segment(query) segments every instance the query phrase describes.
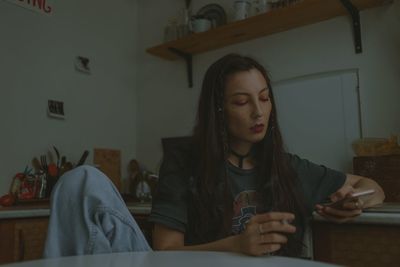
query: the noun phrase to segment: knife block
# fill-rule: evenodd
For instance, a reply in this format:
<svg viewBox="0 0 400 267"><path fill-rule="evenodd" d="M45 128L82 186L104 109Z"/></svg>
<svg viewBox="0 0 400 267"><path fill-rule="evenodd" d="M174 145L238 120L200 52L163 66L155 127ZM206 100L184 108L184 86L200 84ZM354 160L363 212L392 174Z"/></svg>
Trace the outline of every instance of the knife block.
<svg viewBox="0 0 400 267"><path fill-rule="evenodd" d="M366 177L371 178L377 182L383 189L386 195L385 202L400 202L400 155L390 155L386 156L377 156L353 157L353 166L354 174Z"/></svg>
<svg viewBox="0 0 400 267"><path fill-rule="evenodd" d="M106 174L115 185L119 192L121 192L121 154L120 150L105 149L95 148L94 151L94 158L93 160L95 165L105 174Z"/></svg>

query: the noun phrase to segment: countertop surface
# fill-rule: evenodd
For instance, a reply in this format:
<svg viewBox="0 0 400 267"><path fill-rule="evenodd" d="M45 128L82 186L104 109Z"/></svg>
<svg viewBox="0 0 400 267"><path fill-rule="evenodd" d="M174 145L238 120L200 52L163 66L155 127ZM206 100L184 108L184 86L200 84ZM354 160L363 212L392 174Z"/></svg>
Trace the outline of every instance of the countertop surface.
<svg viewBox="0 0 400 267"><path fill-rule="evenodd" d="M384 203L381 205L367 209L358 217L350 223L380 224L400 225L400 203ZM25 205L3 208L5 207L0 208L0 219L17 218L48 217L50 213L49 204L42 204L40 205L31 205L23 206ZM135 215L146 215L151 213L151 204L147 203L127 202L128 209ZM328 221L315 213L314 213L312 218L316 221Z"/></svg>
<svg viewBox="0 0 400 267"><path fill-rule="evenodd" d="M0 207L0 219L15 218L24 218L43 217L47 217L50 215L50 211L49 204L45 204L35 205L32 204L28 205L22 205L18 206L18 205L10 207ZM151 208L151 203L144 203L126 202L129 211L136 215L145 215L150 214Z"/></svg>

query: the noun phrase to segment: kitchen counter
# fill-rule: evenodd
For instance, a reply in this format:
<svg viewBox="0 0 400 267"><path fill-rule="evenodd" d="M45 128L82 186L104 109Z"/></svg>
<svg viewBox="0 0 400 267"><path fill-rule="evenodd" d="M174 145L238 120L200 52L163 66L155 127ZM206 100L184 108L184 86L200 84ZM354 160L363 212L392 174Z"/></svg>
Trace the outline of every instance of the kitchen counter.
<svg viewBox="0 0 400 267"><path fill-rule="evenodd" d="M358 217L350 223L376 224L400 225L400 203L383 203L382 205L367 209ZM13 218L49 217L50 213L49 205L37 205L5 207L0 207L0 219ZM131 202L127 202L127 206L130 212L139 215L148 215L151 211L151 204L146 204ZM316 221L328 221L316 213L314 213L312 218Z"/></svg>
<svg viewBox="0 0 400 267"><path fill-rule="evenodd" d="M375 259L380 265L386 257L392 262L400 262L397 248L395 253L381 251L377 254L374 248L384 248L388 245L399 248L400 232L400 203L385 203L380 206L367 209L358 217L351 222L340 224L329 222L315 213L312 224L312 233L306 241L307 251L306 257L313 257L317 260L340 264L358 266L353 262L354 255L358 255L356 259L366 259L366 263L371 260L367 256L372 255L381 255ZM41 257L46 236L48 220L50 211L48 203L21 205L5 208L0 208L0 235L5 244L15 244L10 246L3 246L3 250L0 254L0 264L20 260L28 260L37 259ZM152 224L146 220L151 210L151 205L127 201L127 207L134 217L149 243L151 243ZM24 236L25 253L15 250L15 246L19 247L21 243L20 234ZM362 253L357 250L361 245Z"/></svg>
<svg viewBox="0 0 400 267"><path fill-rule="evenodd" d="M23 203L10 207L0 207L0 235L1 239L0 246L0 265L6 263L38 259L42 258L46 238L50 212L49 200L36 200ZM151 210L151 205L125 200L128 209L134 217L138 225L142 231L150 245L152 241L152 224L146 220Z"/></svg>
<svg viewBox="0 0 400 267"><path fill-rule="evenodd" d="M50 209L48 204L43 204L41 205L30 205L26 206L22 205L21 206L3 207L0 208L0 219L17 218L23 218L44 217L48 217L50 214ZM146 215L150 214L151 208L151 204L146 204L131 202L126 202L129 211L134 214L141 215Z"/></svg>
<svg viewBox="0 0 400 267"><path fill-rule="evenodd" d="M397 266L400 261L400 203L384 203L381 205L366 209L361 215L350 221L345 223L333 223L315 214L312 223L313 251L313 258L318 261L329 262L344 266Z"/></svg>

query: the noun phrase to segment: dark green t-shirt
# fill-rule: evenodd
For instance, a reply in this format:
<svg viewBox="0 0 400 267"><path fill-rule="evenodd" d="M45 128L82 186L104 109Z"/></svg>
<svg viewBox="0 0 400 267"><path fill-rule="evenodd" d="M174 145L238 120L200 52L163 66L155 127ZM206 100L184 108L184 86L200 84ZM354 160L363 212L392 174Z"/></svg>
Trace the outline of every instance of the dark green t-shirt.
<svg viewBox="0 0 400 267"><path fill-rule="evenodd" d="M193 159L190 150L175 150L164 156L164 159L160 170L159 181L157 187L157 194L153 201L152 209L149 220L163 225L179 231L185 233L185 239L197 244L196 240L192 240L188 223L190 206L190 191L193 186ZM301 186L300 192L304 193L305 207L310 216L315 205L323 201L331 194L338 190L344 183L346 178L345 174L311 162L294 155L288 154L290 163L298 177L298 181ZM256 192L257 187L255 170L244 170L229 164L227 169L231 184L232 195L234 201L233 205L232 232L234 234L240 233L244 228L244 224L250 217L258 212L262 206ZM265 206L261 209L265 210Z"/></svg>
<svg viewBox="0 0 400 267"><path fill-rule="evenodd" d="M227 165L227 176L229 177L231 186L231 191L233 198L233 203L232 230L232 234L239 234L244 230L246 222L255 214L259 213L264 211L262 205L261 197L257 191L257 174L255 169L249 169L245 170L235 166L228 162Z"/></svg>

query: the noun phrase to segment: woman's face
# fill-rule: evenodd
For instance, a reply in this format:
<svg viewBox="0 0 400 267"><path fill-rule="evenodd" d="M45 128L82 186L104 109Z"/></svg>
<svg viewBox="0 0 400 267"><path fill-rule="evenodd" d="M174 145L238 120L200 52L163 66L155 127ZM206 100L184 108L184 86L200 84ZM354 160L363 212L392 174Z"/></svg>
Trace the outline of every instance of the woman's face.
<svg viewBox="0 0 400 267"><path fill-rule="evenodd" d="M253 69L236 73L229 76L226 81L224 98L225 114L227 121L229 135L231 144L249 143L253 144L262 140L266 134L269 118L272 108L272 104L269 97L269 89L266 80L260 71L254 68Z"/></svg>

